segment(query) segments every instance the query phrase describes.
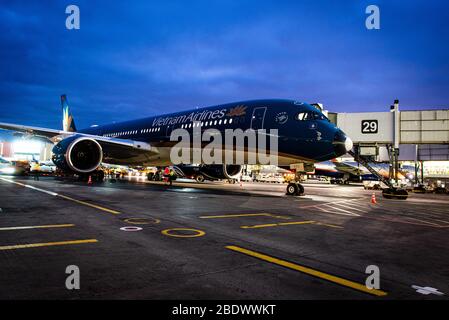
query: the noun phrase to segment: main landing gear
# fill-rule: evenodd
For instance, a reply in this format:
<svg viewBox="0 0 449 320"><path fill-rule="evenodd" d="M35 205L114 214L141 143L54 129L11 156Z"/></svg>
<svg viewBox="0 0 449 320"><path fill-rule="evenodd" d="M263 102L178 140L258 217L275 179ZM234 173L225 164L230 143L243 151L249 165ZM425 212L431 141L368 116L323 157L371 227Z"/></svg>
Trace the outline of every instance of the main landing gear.
<svg viewBox="0 0 449 320"><path fill-rule="evenodd" d="M300 183L294 182L290 182L287 186L286 193L287 195L300 196L304 195L304 188Z"/></svg>

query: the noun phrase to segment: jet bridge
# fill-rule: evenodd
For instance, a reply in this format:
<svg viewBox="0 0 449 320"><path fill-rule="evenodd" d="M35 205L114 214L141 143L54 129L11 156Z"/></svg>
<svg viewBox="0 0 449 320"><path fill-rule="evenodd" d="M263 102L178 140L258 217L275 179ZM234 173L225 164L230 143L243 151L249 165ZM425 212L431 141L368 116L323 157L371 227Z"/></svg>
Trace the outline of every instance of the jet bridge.
<svg viewBox="0 0 449 320"><path fill-rule="evenodd" d="M337 113L330 113L328 117L338 125L354 142L354 152L351 153L355 160L359 162L364 166L381 181L387 185L389 190L393 190L393 196L401 198L407 197L399 189L395 189L392 180L398 183L399 161L399 146L407 144L410 145L416 145L417 151L419 146L430 145L440 145L447 146L449 143L449 109L439 110L427 110L399 111L399 101L395 100L389 112ZM379 154L379 148L386 148L388 152L390 165L390 179L386 179L380 176L373 168L369 166L369 161L375 160ZM384 197L389 197L391 193L384 193Z"/></svg>
<svg viewBox="0 0 449 320"><path fill-rule="evenodd" d="M391 199L393 198L406 200L408 196L408 192L403 189L397 188L391 181L380 174L369 164L369 160L363 156L353 151L350 151L349 154L354 157L355 160L364 166L375 176L389 188L383 190L383 197Z"/></svg>

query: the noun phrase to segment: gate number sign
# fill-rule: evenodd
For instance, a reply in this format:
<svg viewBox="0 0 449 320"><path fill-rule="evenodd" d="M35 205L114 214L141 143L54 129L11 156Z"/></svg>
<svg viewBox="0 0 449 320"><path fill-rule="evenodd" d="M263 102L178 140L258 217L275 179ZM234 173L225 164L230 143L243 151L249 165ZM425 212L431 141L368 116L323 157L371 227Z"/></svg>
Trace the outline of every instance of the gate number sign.
<svg viewBox="0 0 449 320"><path fill-rule="evenodd" d="M362 120L361 125L361 130L362 134L374 134L378 133L378 120Z"/></svg>

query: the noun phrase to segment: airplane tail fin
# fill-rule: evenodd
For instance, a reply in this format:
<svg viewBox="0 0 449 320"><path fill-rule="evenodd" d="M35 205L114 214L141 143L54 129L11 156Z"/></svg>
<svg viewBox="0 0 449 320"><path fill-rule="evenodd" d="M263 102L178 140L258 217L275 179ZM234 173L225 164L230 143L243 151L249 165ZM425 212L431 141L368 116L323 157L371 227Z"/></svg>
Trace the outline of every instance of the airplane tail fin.
<svg viewBox="0 0 449 320"><path fill-rule="evenodd" d="M63 130L69 132L76 132L76 128L74 120L69 108L66 95L64 94L65 95L61 95L61 103L63 114Z"/></svg>

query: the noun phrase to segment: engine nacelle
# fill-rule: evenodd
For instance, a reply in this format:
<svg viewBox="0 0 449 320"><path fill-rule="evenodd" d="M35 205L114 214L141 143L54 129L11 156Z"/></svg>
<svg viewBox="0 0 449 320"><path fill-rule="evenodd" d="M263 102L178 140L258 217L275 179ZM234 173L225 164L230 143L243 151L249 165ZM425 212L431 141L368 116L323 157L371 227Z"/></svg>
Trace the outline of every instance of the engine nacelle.
<svg viewBox="0 0 449 320"><path fill-rule="evenodd" d="M89 173L95 171L100 165L103 159L103 151L101 145L94 139L77 135L74 135L63 140L54 146L52 159L56 166L62 170L77 173Z"/></svg>
<svg viewBox="0 0 449 320"><path fill-rule="evenodd" d="M229 179L236 178L241 171L242 165L221 165L217 164L215 165L201 165L197 166L193 165L178 165L177 167L188 177L195 177L199 175L203 175L206 179L213 180Z"/></svg>

